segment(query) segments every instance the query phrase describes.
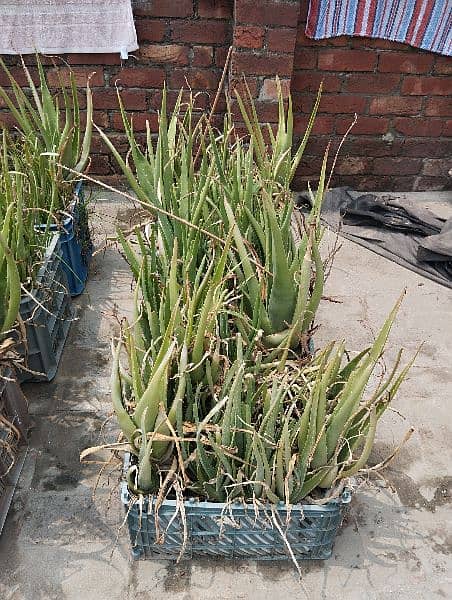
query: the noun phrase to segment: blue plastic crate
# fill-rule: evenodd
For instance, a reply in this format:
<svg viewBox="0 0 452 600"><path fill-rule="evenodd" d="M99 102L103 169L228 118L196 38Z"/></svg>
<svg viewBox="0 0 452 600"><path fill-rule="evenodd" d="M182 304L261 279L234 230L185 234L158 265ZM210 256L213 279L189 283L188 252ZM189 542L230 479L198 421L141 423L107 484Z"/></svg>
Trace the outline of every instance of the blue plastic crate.
<svg viewBox="0 0 452 600"><path fill-rule="evenodd" d="M260 508L256 514L254 505L239 503L228 505L191 499L184 502L187 537L183 558L204 557L231 559L274 560L290 560L291 556L286 543L275 525L270 507ZM141 503L131 496L124 481L121 488L121 499L126 511L133 558L166 559L177 560L184 545L183 522L175 500L166 500L160 505L157 516L158 532L156 528L155 499L144 497ZM335 538L351 498L351 490L345 489L340 496L322 505L311 504L295 505L291 507L288 520L287 507L282 503L276 507L277 519L292 552L297 560L327 559L331 556Z"/></svg>
<svg viewBox="0 0 452 600"><path fill-rule="evenodd" d="M88 269L93 247L91 240L86 212L86 207L83 192L83 182L81 181L76 184L74 192L76 198L69 208L70 215L63 221L61 225L55 224L51 224L48 228L52 231L60 231L60 241L62 253L62 262L63 268L66 274L69 293L73 297L81 294L84 290L88 274ZM44 224L39 226L42 230L48 226Z"/></svg>
<svg viewBox="0 0 452 600"><path fill-rule="evenodd" d="M62 251L59 233L55 233L47 249L44 261L38 273L35 287L32 291L30 296L26 295L22 297L20 305L20 315L25 325L26 345L21 344L17 350L25 357L25 363L28 369L34 373L23 370L18 374L21 382L28 381L50 381L55 376L73 316L71 298L69 294L66 273L63 267Z"/></svg>

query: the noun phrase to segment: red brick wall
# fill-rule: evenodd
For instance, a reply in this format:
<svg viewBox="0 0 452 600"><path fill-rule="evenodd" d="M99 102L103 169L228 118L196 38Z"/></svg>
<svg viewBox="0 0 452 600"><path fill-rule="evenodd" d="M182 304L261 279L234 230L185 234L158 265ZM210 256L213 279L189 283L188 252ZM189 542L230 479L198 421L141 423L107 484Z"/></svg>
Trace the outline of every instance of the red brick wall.
<svg viewBox="0 0 452 600"><path fill-rule="evenodd" d="M342 37L319 41L309 40L304 33L308 0L302 0L296 43L294 67L291 88L298 115L296 126L301 132L306 122L319 85L322 80L324 93L320 105L320 112L296 182L298 187L304 187L304 181L319 173L321 157L327 142L331 139L331 154L334 154L343 135L352 122L356 111L359 119L342 147L335 171L334 184L347 185L364 190L435 190L450 189L452 178L447 175L452 166L452 59L394 42L364 38Z"/></svg>
<svg viewBox="0 0 452 600"><path fill-rule="evenodd" d="M91 83L94 92L95 122L111 136L121 152L126 149L115 89L118 85L128 112L134 114L134 130L143 132L148 118L153 131L157 126L157 110L160 104L163 81L169 90L169 105L173 103L179 89L187 80L196 96L199 110L208 109L212 103L229 45L234 44L229 80L232 85L240 85L241 76L245 74L263 122L276 120L275 75L279 75L286 91L292 90L296 112L295 130L302 135L319 84L323 80L324 92L316 124L295 182L296 187L303 188L307 179L315 181L326 145L330 140L332 157L356 111L358 122L342 147L333 183L368 190L416 190L449 188L452 180L447 173L452 167L451 123L452 119L452 59L414 49L402 44L360 38L338 38L316 42L305 38L304 29L308 0L132 0L140 49L122 65L118 55L68 55L63 58L76 70L78 84L83 85L88 75L95 70ZM91 173L104 176L114 174L115 164L100 139L94 137ZM0 120L9 123L9 117L0 105ZM17 57L8 57L8 64L17 65ZM7 79L0 73L0 85L7 85ZM20 78L20 68L12 70ZM220 114L225 105L220 103L218 109Z"/></svg>
<svg viewBox="0 0 452 600"><path fill-rule="evenodd" d="M196 96L196 105L201 110L208 109L214 98L228 49L231 44L233 28L233 0L132 0L139 45L139 49L121 64L119 54L72 54L61 57L76 71L78 84L83 87L89 74L96 72L91 81L95 113L93 121L111 137L120 151L125 151L126 147L115 87L117 85L128 113L133 115L135 132L144 132L146 119L150 121L151 129L155 131L157 127L157 111L160 106L163 83L167 85L169 107L173 105L179 89L188 83ZM116 165L100 138L95 135L93 141L93 153L90 172L95 175L110 175L117 171ZM13 65L13 74L25 85L17 57L3 57L9 65ZM9 115L4 111L0 111L0 121L10 123ZM7 86L9 82L0 69L0 85ZM33 57L27 57L27 63L33 64ZM50 64L50 59L43 59Z"/></svg>

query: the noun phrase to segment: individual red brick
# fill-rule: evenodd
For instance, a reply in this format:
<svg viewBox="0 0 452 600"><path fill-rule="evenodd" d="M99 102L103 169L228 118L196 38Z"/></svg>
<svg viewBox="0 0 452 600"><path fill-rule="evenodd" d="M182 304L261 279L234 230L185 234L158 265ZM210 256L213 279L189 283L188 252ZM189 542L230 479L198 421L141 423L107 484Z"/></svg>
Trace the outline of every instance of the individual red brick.
<svg viewBox="0 0 452 600"><path fill-rule="evenodd" d="M315 120L312 132L313 135L324 135L332 133L334 128L334 116L318 115ZM305 116L296 115L294 123L294 133L297 135L303 135L307 128L309 120L309 117Z"/></svg>
<svg viewBox="0 0 452 600"><path fill-rule="evenodd" d="M164 64L173 64L181 66L185 66L189 63L188 46L171 44L164 45L158 44L148 45L141 47L139 51L140 56L152 62Z"/></svg>
<svg viewBox="0 0 452 600"><path fill-rule="evenodd" d="M425 114L430 117L452 117L452 100L449 98L427 98L427 102L425 106Z"/></svg>
<svg viewBox="0 0 452 600"><path fill-rule="evenodd" d="M165 73L163 69L150 67L138 67L134 68L125 68L120 71L114 79L114 81L118 81L118 84L129 87L146 88L151 88L160 87L163 85L165 78Z"/></svg>
<svg viewBox="0 0 452 600"><path fill-rule="evenodd" d="M332 183L332 187L346 185L358 191L363 191L367 192L370 190L390 192L412 189L414 177L412 176L399 176L365 175L361 174L359 175L338 175L336 178L333 174Z"/></svg>
<svg viewBox="0 0 452 600"><path fill-rule="evenodd" d="M418 52L414 53L398 52L389 52L385 53L382 53L379 58L378 70L381 72L402 73L426 73L430 71L432 67L434 58L433 54L429 53L424 53Z"/></svg>
<svg viewBox="0 0 452 600"><path fill-rule="evenodd" d="M194 46L193 49L192 65L199 67L207 67L211 65L213 60L213 48L209 46Z"/></svg>
<svg viewBox="0 0 452 600"><path fill-rule="evenodd" d="M119 105L116 90L112 89L98 90L93 96L93 104L95 109L118 109ZM141 90L124 90L120 92L123 103L126 110L142 110L146 109L146 93Z"/></svg>
<svg viewBox="0 0 452 600"><path fill-rule="evenodd" d="M419 95L452 95L452 79L448 77L435 77L432 76L428 77L406 77L402 85L402 94Z"/></svg>
<svg viewBox="0 0 452 600"><path fill-rule="evenodd" d="M363 113L367 103L367 99L362 97L340 95L336 94L323 94L319 106L319 112L336 113Z"/></svg>
<svg viewBox="0 0 452 600"><path fill-rule="evenodd" d="M294 50L296 38L296 29L292 28L276 28L276 29L267 29L267 49L270 51L282 53L292 53Z"/></svg>
<svg viewBox="0 0 452 600"><path fill-rule="evenodd" d="M418 52L418 50L414 50L409 46L405 44L389 40L379 39L375 39L363 37L354 37L349 39L349 43L352 48L363 49L369 49L388 50L396 52L401 51L410 52Z"/></svg>
<svg viewBox="0 0 452 600"><path fill-rule="evenodd" d="M371 52L355 50L337 49L332 50L322 50L319 52L318 65L321 70L345 71L373 71L376 65L377 56L375 52Z"/></svg>
<svg viewBox="0 0 452 600"><path fill-rule="evenodd" d="M346 76L345 81L344 90L353 93L378 94L384 94L392 92L398 88L400 81L400 75L370 73L372 74L361 74L351 73Z"/></svg>
<svg viewBox="0 0 452 600"><path fill-rule="evenodd" d="M373 158L364 157L360 156L361 157L340 157L336 164L335 169L335 173L341 175L355 175L359 174L370 173L372 169Z"/></svg>
<svg viewBox="0 0 452 600"><path fill-rule="evenodd" d="M13 92L10 90L5 90L6 92L7 97L14 103L15 103L15 98ZM9 106L3 97L0 97L0 108L5 108L5 109Z"/></svg>
<svg viewBox="0 0 452 600"><path fill-rule="evenodd" d="M259 98L264 101L268 100L272 100L274 101L278 100L278 87L276 79L265 79L261 88ZM284 98L287 98L290 92L290 79L282 79L278 82L280 83L282 93Z"/></svg>
<svg viewBox="0 0 452 600"><path fill-rule="evenodd" d="M317 92L321 83L323 92L336 92L341 89L342 81L339 75L327 73L321 73L314 71L310 72L300 71L296 71L292 79L292 89L299 92L306 91Z"/></svg>
<svg viewBox="0 0 452 600"><path fill-rule="evenodd" d="M278 103L273 101L267 102L256 100L254 103L259 119L260 123L264 124L267 123L278 123ZM231 108L234 119L238 121L241 117L242 113L238 104L234 99L231 103ZM246 100L244 105L247 105Z"/></svg>
<svg viewBox="0 0 452 600"><path fill-rule="evenodd" d="M120 53L78 54L73 53L66 55L66 60L68 64L73 65L117 65L121 64Z"/></svg>
<svg viewBox="0 0 452 600"><path fill-rule="evenodd" d="M231 80L229 85L231 97L235 97L235 91L243 98L247 97L249 92L253 98L257 98L260 85L260 81L255 77L247 77L245 83L242 78L234 79Z"/></svg>
<svg viewBox="0 0 452 600"><path fill-rule="evenodd" d="M298 69L306 69L308 70L317 68L318 52L314 49L307 49L296 47L295 51L294 60L294 66Z"/></svg>
<svg viewBox="0 0 452 600"><path fill-rule="evenodd" d="M360 136L354 136L352 133L344 142L340 153L344 155L359 156L364 154L369 157L380 157L399 156L404 143L403 139L396 139L392 141L387 141L381 137L377 138L366 138L365 140ZM342 136L338 136L336 139L336 143L338 143L342 140Z"/></svg>
<svg viewBox="0 0 452 600"><path fill-rule="evenodd" d="M206 110L210 105L210 101L211 95L199 93L199 94L194 95L193 100L194 110ZM166 103L168 112L173 110L179 97L179 90L167 90L166 95ZM162 101L162 91L159 90L152 93L150 103L150 108L156 110L160 110ZM182 104L187 104L190 99L190 91L187 89L183 90L181 100ZM221 111L221 98L218 104L218 111Z"/></svg>
<svg viewBox="0 0 452 600"><path fill-rule="evenodd" d="M256 26L239 26L239 25L234 28L234 46L242 48L261 48L263 45L264 34L265 32L264 28Z"/></svg>
<svg viewBox="0 0 452 600"><path fill-rule="evenodd" d="M424 176L417 179L414 186L414 191L437 191L448 190L450 185L450 177L428 177Z"/></svg>
<svg viewBox="0 0 452 600"><path fill-rule="evenodd" d="M423 162L422 174L429 176L442 176L446 177L452 168L452 159L434 159L426 158Z"/></svg>
<svg viewBox="0 0 452 600"><path fill-rule="evenodd" d="M232 71L239 74L254 75L273 75L277 74L281 77L290 76L292 72L292 61L289 61L286 56L282 55L277 56L258 55L248 52L234 53Z"/></svg>
<svg viewBox="0 0 452 600"><path fill-rule="evenodd" d="M444 127L444 121L440 120L426 119L422 117L417 118L409 117L399 117L394 120L394 129L403 135L415 137L434 137L442 135Z"/></svg>
<svg viewBox="0 0 452 600"><path fill-rule="evenodd" d="M418 98L409 98L397 96L389 96L385 97L378 97L371 100L369 111L370 114L390 114L413 115L417 114L420 112L422 104L422 99Z"/></svg>
<svg viewBox="0 0 452 600"><path fill-rule="evenodd" d="M302 158L296 172L298 178L301 176L318 177L321 171L322 163L322 157L318 156L310 156L305 153Z"/></svg>
<svg viewBox="0 0 452 600"><path fill-rule="evenodd" d="M134 14L137 16L170 17L176 17L183 18L192 16L193 12L193 0L153 0L150 7L143 7L137 6L134 10Z"/></svg>
<svg viewBox="0 0 452 600"><path fill-rule="evenodd" d="M390 121L388 118L376 117L371 117L358 115L357 121L351 131L351 135L380 135L386 133L389 127ZM345 134L353 121L353 117L338 117L336 121L336 132L339 134Z"/></svg>
<svg viewBox="0 0 452 600"><path fill-rule="evenodd" d="M59 87L62 83L66 86L70 85L70 74L73 73L76 85L85 87L89 78L91 88L104 85L103 67L91 68L76 68L71 69L67 68L62 68L47 70L47 80L50 86Z"/></svg>
<svg viewBox="0 0 452 600"><path fill-rule="evenodd" d="M105 155L95 155L90 157L90 174L95 175L101 174L104 175L111 174L112 172L111 166L109 161L109 157Z"/></svg>
<svg viewBox="0 0 452 600"><path fill-rule="evenodd" d="M123 134L119 133L109 133L108 137L113 144L116 149L121 153L126 153L129 149L129 144L127 138ZM92 154L104 154L109 152L108 147L105 142L97 132L93 130L93 134L91 144L91 150ZM101 125L96 121L94 122L98 125Z"/></svg>
<svg viewBox="0 0 452 600"><path fill-rule="evenodd" d="M444 126L442 134L445 137L452 137L452 120L450 119L444 122Z"/></svg>
<svg viewBox="0 0 452 600"><path fill-rule="evenodd" d="M232 17L233 7L233 3L229 0L198 0L198 13L200 17L205 18L228 19Z"/></svg>
<svg viewBox="0 0 452 600"><path fill-rule="evenodd" d="M93 111L93 120L95 124L102 128L108 128L109 122L108 113L103 111ZM80 111L80 122L82 127L85 127L87 122L87 115L85 111Z"/></svg>
<svg viewBox="0 0 452 600"><path fill-rule="evenodd" d="M430 158L443 158L448 156L452 156L452 140L422 140L422 141L410 139L406 139L401 149L401 153L405 156L420 157L424 158L427 156Z"/></svg>
<svg viewBox="0 0 452 600"><path fill-rule="evenodd" d="M0 111L0 125L8 129L15 127L18 125L16 120L15 119L9 111ZM4 105L0 102L0 107Z"/></svg>
<svg viewBox="0 0 452 600"><path fill-rule="evenodd" d="M25 73L22 67L14 67L9 69L12 76L20 87L28 87L28 81ZM11 83L6 72L2 69L0 69L0 86L5 87L11 87ZM29 71L31 77L36 86L39 82L39 75L36 69L30 68Z"/></svg>
<svg viewBox="0 0 452 600"><path fill-rule="evenodd" d="M228 52L228 49L224 47L216 47L218 48L214 48L215 56L215 65L218 67L222 69L224 66Z"/></svg>
<svg viewBox="0 0 452 600"><path fill-rule="evenodd" d="M136 21L137 36L139 44L142 42L160 42L164 39L166 30L166 22L162 20L156 19L141 19Z"/></svg>
<svg viewBox="0 0 452 600"><path fill-rule="evenodd" d="M155 132L158 131L158 116L156 113L142 112L128 115L131 120L134 131L146 131L146 122L149 121L151 132ZM124 131L124 125L121 114L117 112L114 112L112 118L112 127L119 131Z"/></svg>
<svg viewBox="0 0 452 600"><path fill-rule="evenodd" d="M196 43L215 44L220 45L225 43L228 35L229 29L228 23L218 20L206 20L194 21L182 20L180 21L175 21L171 23L171 38L176 42L186 42L191 44Z"/></svg>
<svg viewBox="0 0 452 600"><path fill-rule="evenodd" d="M422 166L422 160L420 159L400 157L386 157L384 158L375 158L373 166L373 173L381 175L407 175L420 173Z"/></svg>
<svg viewBox="0 0 452 600"><path fill-rule="evenodd" d="M452 58L447 56L443 56L437 55L435 61L434 72L438 74L452 75Z"/></svg>
<svg viewBox="0 0 452 600"><path fill-rule="evenodd" d="M241 0L235 4L235 18L238 23L261 24L275 26L279 25L284 26L295 26L298 21L298 15L300 7L298 2L276 2L269 0Z"/></svg>
<svg viewBox="0 0 452 600"><path fill-rule="evenodd" d="M169 83L169 87L172 89L179 89L183 87L187 88L187 86L194 90L214 90L217 88L220 76L208 69L186 69L188 70L180 69L174 69L170 72Z"/></svg>

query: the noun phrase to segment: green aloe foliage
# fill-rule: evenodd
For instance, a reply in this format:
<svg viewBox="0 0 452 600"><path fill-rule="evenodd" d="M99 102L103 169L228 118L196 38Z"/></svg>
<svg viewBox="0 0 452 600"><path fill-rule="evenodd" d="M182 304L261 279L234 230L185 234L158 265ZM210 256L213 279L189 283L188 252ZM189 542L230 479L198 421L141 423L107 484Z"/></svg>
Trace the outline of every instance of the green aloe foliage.
<svg viewBox="0 0 452 600"><path fill-rule="evenodd" d="M249 501L257 499L294 504L321 488L331 488L342 479L352 476L365 468L373 445L378 420L394 398L413 361L400 369L401 351L390 374L371 391L366 391L371 376L382 353L399 305L400 299L390 314L373 345L350 360L346 359L345 343L331 344L321 351L303 372L290 370L277 377L273 371L260 379L244 363L238 363L220 393L221 411L210 418L211 427L206 429L206 420L198 420L196 467L193 486L197 493L205 495L208 499L223 502L239 497Z"/></svg>
<svg viewBox="0 0 452 600"><path fill-rule="evenodd" d="M13 254L6 241L8 236L3 229L0 233L0 341L13 327L16 321L18 315L21 295L20 278L16 261Z"/></svg>
<svg viewBox="0 0 452 600"><path fill-rule="evenodd" d="M0 58L0 64L8 78L12 89L12 94L0 86L0 96L16 122L24 152L30 151L37 154L40 158L34 165L35 171L34 176L38 179L46 178L48 187L57 184L58 192L57 197L41 195L42 208L50 211L66 209L72 190L72 183L77 174L83 172L88 162L92 136L92 123L93 107L91 90L88 82L86 88L86 125L82 127L79 96L74 73L69 70L69 82L67 86L58 72L58 83L55 90L50 86L39 55L36 56L38 84L36 84L30 71L22 60L22 68L31 94L27 95ZM63 167L71 169L74 173Z"/></svg>

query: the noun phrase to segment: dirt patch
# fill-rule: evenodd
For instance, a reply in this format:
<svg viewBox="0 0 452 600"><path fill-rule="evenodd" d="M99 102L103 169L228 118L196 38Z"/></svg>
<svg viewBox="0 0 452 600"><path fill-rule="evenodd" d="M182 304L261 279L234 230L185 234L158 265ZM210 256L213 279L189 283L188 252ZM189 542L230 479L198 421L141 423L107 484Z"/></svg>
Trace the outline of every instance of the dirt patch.
<svg viewBox="0 0 452 600"><path fill-rule="evenodd" d="M119 210L117 214L117 219L120 224L121 229L125 230L133 228L135 226L145 222L149 220L151 216L149 211L132 206L132 207Z"/></svg>
<svg viewBox="0 0 452 600"><path fill-rule="evenodd" d="M167 573L163 582L164 591L176 593L187 591L190 585L191 573L191 564L189 563L178 564L169 564L166 568Z"/></svg>
<svg viewBox="0 0 452 600"><path fill-rule="evenodd" d="M452 477L447 476L440 478L436 478L421 482L414 481L411 477L402 472L391 469L388 469L385 474L386 477L394 488L398 496L401 503L406 507L429 510L431 512L435 512L437 507L444 505L450 504L452 495ZM423 485L436 490L431 500L426 499L419 490Z"/></svg>

